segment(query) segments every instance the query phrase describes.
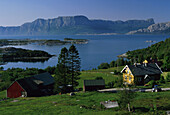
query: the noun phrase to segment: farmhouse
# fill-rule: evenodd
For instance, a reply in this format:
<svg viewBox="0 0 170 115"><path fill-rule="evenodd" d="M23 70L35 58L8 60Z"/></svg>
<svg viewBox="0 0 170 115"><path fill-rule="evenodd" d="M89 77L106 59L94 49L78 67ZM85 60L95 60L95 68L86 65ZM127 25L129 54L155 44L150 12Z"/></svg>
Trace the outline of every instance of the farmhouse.
<svg viewBox="0 0 170 115"><path fill-rule="evenodd" d="M156 64L158 63L148 63L146 59L143 64L136 64L136 63L133 65L126 65L121 72L122 74L123 72L123 80L125 84L134 84L134 82L138 85L143 85L147 83L152 80L159 80L160 78L160 76L162 72L158 65Z"/></svg>
<svg viewBox="0 0 170 115"><path fill-rule="evenodd" d="M40 96L51 95L53 91L54 78L48 73L46 73L48 72L44 73L32 76L33 77L29 77L17 80L13 83L10 86L7 90L7 97L11 98L24 97L33 97Z"/></svg>
<svg viewBox="0 0 170 115"><path fill-rule="evenodd" d="M100 89L104 89L105 87L105 82L102 78L101 80L84 80L83 92L84 91L95 91Z"/></svg>

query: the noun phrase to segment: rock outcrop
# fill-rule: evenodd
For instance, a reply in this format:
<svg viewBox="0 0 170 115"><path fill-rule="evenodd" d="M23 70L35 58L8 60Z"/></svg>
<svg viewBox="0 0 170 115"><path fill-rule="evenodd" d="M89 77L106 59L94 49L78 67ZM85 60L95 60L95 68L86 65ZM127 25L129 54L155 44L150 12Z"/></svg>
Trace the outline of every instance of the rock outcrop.
<svg viewBox="0 0 170 115"><path fill-rule="evenodd" d="M167 23L162 23L154 24L148 27L149 28L141 29L137 30L128 32L127 34L170 34L170 22L165 22Z"/></svg>

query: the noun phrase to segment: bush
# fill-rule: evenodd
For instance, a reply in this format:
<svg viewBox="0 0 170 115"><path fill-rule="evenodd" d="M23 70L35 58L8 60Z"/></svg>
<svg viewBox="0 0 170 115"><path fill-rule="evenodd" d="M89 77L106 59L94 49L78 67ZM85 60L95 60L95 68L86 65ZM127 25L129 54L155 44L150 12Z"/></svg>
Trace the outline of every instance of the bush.
<svg viewBox="0 0 170 115"><path fill-rule="evenodd" d="M98 67L98 69L106 69L110 68L110 65L107 63L101 63Z"/></svg>
<svg viewBox="0 0 170 115"><path fill-rule="evenodd" d="M99 80L103 79L103 77L97 77L94 79Z"/></svg>
<svg viewBox="0 0 170 115"><path fill-rule="evenodd" d="M147 84L152 87L155 87L153 86L157 83L153 80L152 80L147 83Z"/></svg>
<svg viewBox="0 0 170 115"><path fill-rule="evenodd" d="M110 63L110 67L115 67L115 61L113 61Z"/></svg>
<svg viewBox="0 0 170 115"><path fill-rule="evenodd" d="M96 68L92 68L92 70L96 70Z"/></svg>
<svg viewBox="0 0 170 115"><path fill-rule="evenodd" d="M132 91L125 88L124 90L120 91L119 90L118 97L118 102L120 106L121 109L126 109L127 105L129 104L128 110L129 109L130 111L130 104L137 95L137 93Z"/></svg>
<svg viewBox="0 0 170 115"><path fill-rule="evenodd" d="M114 70L114 74L117 75L118 75L118 74L117 70Z"/></svg>
<svg viewBox="0 0 170 115"><path fill-rule="evenodd" d="M0 67L0 70L4 70L4 67Z"/></svg>
<svg viewBox="0 0 170 115"><path fill-rule="evenodd" d="M159 84L164 84L165 82L165 80L163 76L160 76L160 80L156 82Z"/></svg>
<svg viewBox="0 0 170 115"><path fill-rule="evenodd" d="M118 78L113 81L114 87L122 87L123 85L123 78L124 77L120 76Z"/></svg>
<svg viewBox="0 0 170 115"><path fill-rule="evenodd" d="M50 74L54 74L56 69L56 67L55 66L51 67L49 65L46 69L45 67L45 71L49 72Z"/></svg>
<svg viewBox="0 0 170 115"><path fill-rule="evenodd" d="M112 82L109 82L108 84L108 88L113 88L114 84L113 80Z"/></svg>
<svg viewBox="0 0 170 115"><path fill-rule="evenodd" d="M170 73L168 73L166 77L166 81L170 82Z"/></svg>

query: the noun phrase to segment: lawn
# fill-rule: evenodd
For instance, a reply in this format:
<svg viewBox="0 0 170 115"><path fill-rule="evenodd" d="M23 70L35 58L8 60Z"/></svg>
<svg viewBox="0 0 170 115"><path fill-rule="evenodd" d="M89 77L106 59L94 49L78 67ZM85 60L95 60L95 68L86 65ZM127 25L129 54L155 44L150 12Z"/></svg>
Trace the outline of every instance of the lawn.
<svg viewBox="0 0 170 115"><path fill-rule="evenodd" d="M120 72L122 70L123 66L119 66L121 67L110 68L108 69L104 69L92 70L82 71L80 77L79 75L80 79L78 80L79 84L78 88L82 88L83 86L83 82L84 80L88 80L95 79L97 77L101 77L105 80L105 84L107 84L112 81L113 81L118 77L122 77L119 75L115 75L109 72L114 72L114 70L116 70Z"/></svg>
<svg viewBox="0 0 170 115"><path fill-rule="evenodd" d="M88 115L108 115L113 114L117 115L134 114L140 115L139 114L143 115L144 114L148 115L161 114L166 115L166 111L168 111L170 107L170 91L166 92L160 92L156 93L148 92L138 92L136 98L131 102L131 106L135 106L135 112L131 113L130 113L126 110L120 110L119 108L113 109L102 109L100 105L101 100L102 101L112 100L116 100L119 98L118 93L110 93L88 92L79 92L74 96L70 96L67 94L42 97L31 97L23 98L9 99L5 101L0 101L0 114L11 114L15 115L20 114L31 114L35 115L39 114L43 114L47 115L56 114L69 115L67 114L74 115L81 115L79 114ZM123 67L114 68L104 69L94 70L82 71L80 76L78 88L82 88L83 84L83 80L94 79L97 77L103 77L104 80L105 78L105 83L108 84L108 82L115 80L116 78L120 76L109 73L115 70L116 70L120 71ZM4 98L6 95L6 91L1 91L0 94L0 99ZM14 100L16 100L19 102L10 102ZM166 73L162 74L166 76ZM155 111L152 109L154 107ZM168 86L170 85L166 85L164 86Z"/></svg>
<svg viewBox="0 0 170 115"><path fill-rule="evenodd" d="M1 101L0 104L0 114L11 114L15 115L20 114L43 114L47 115L56 114L69 115L67 114L74 115L81 115L79 114L88 115L100 115L117 114L122 115L127 114L144 114L148 115L155 114L155 112L151 109L153 104L157 106L157 111L155 111L159 114L165 114L165 112L169 110L170 106L170 92L162 92L154 93L150 92L144 93L138 92L138 96L135 98L131 104L132 107L132 104L135 108L135 112L131 113L130 113L126 110L114 109L102 109L100 105L101 100L102 101L113 100L117 100L118 98L118 94L116 93L107 93L89 92L83 93L85 92L79 92L74 96L70 96L67 94L60 95L56 95L44 97L35 97L23 98L9 99L5 101ZM18 102L10 102L13 100L18 100Z"/></svg>
<svg viewBox="0 0 170 115"><path fill-rule="evenodd" d="M0 100L4 98L6 98L6 90L2 91L0 93Z"/></svg>

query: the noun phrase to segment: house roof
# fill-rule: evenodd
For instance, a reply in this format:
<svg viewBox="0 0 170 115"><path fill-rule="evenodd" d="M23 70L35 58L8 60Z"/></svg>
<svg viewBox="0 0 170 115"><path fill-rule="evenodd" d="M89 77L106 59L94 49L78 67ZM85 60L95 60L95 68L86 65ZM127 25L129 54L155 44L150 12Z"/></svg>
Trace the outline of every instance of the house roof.
<svg viewBox="0 0 170 115"><path fill-rule="evenodd" d="M47 73L44 73L32 76L33 77L29 77L17 80L17 81L21 86L22 88L28 92L34 90L38 90L38 88L39 90L38 85L43 84L43 86L46 86L54 83L54 79L50 74L46 72Z"/></svg>
<svg viewBox="0 0 170 115"><path fill-rule="evenodd" d="M102 79L100 80L84 80L84 85L87 86L94 86L105 85L105 81Z"/></svg>
<svg viewBox="0 0 170 115"><path fill-rule="evenodd" d="M49 85L54 83L54 78L47 72L41 74L35 75L32 77L36 79L40 82L43 82L43 85L46 85L44 86Z"/></svg>
<svg viewBox="0 0 170 115"><path fill-rule="evenodd" d="M148 63L146 67L144 64L138 65L134 66L136 65L128 65L127 68L128 66L130 70L134 76L150 75L161 74L162 72L158 65L155 63ZM124 69L121 71L124 71L125 67Z"/></svg>
<svg viewBox="0 0 170 115"><path fill-rule="evenodd" d="M30 92L34 90L38 90L38 86L33 80L31 76L30 78L26 78L17 80L17 81L19 84L25 91Z"/></svg>

